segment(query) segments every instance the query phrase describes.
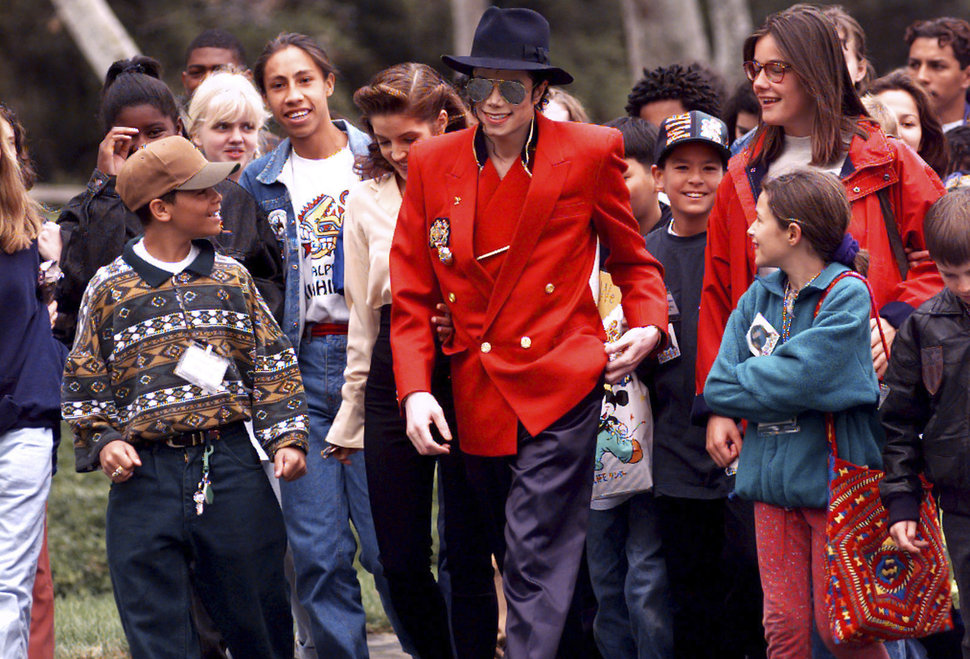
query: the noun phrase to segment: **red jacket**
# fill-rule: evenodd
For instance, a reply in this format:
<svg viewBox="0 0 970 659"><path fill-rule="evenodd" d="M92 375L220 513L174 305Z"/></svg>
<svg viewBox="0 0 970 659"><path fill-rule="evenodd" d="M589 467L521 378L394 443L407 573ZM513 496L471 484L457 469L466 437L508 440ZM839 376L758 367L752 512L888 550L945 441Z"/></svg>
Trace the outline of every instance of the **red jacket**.
<svg viewBox="0 0 970 659"><path fill-rule="evenodd" d="M911 148L901 141L889 138L869 119L860 119L859 127L868 134L868 138L853 136L842 175L852 210L849 231L870 254L869 280L882 316L896 327L919 305L944 287L934 264L928 261L909 269L906 280L902 281L890 245L877 194L878 189L888 187L896 221L904 246L919 250L925 249L921 223L926 211L945 191L937 175ZM730 160L727 174L720 183L715 204L709 219L703 288L700 304L696 369L696 389L701 394L710 368L716 358L727 319L740 297L752 283L756 272L753 247L745 231L756 215L755 206L766 168L749 166L754 150L760 147L760 142L750 146ZM694 412L705 412L705 406L700 405Z"/></svg>
<svg viewBox="0 0 970 659"><path fill-rule="evenodd" d="M474 257L473 239L479 170L473 147L475 128L448 134L415 145L409 155L408 182L390 253L392 304L391 346L399 401L415 391L430 391L435 345L431 321L435 304L444 300L451 312L456 332L442 348L451 358L456 415L462 450L477 455L514 455L519 421L532 436L542 431L580 402L596 385L606 365L603 327L588 284L599 236L610 252L605 265L622 291L622 306L630 326L667 326L667 306L661 266L646 251L630 206L625 180L621 133L597 126L554 122L537 115L538 136L529 191L502 267L494 281ZM431 238L433 224L448 227L453 262L444 264Z"/></svg>

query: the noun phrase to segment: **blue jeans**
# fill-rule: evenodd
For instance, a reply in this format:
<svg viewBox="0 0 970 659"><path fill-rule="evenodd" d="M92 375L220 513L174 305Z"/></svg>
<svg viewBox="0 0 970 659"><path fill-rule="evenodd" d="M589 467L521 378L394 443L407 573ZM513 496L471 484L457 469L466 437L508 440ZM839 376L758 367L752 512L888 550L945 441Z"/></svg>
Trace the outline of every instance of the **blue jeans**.
<svg viewBox="0 0 970 659"><path fill-rule="evenodd" d="M300 345L299 364L307 396L310 420L310 434L306 476L292 482L280 481L282 509L294 562L298 598L309 616L316 654L329 659L360 659L368 656L364 612L354 561L358 546L350 522L360 538L360 563L373 576L384 608L400 639L400 628L389 599L386 581L382 574L368 493L363 452L354 453L349 467L333 459L321 459L327 434L340 404L346 358L347 337L342 335L329 335L306 340ZM408 641L402 637L402 644L407 650Z"/></svg>
<svg viewBox="0 0 970 659"><path fill-rule="evenodd" d="M673 656L673 640L665 560L662 552L656 507L653 493L639 493L618 506L608 510L591 510L587 535L587 554L591 580L598 606L593 628L597 644L603 656L612 659L659 659Z"/></svg>

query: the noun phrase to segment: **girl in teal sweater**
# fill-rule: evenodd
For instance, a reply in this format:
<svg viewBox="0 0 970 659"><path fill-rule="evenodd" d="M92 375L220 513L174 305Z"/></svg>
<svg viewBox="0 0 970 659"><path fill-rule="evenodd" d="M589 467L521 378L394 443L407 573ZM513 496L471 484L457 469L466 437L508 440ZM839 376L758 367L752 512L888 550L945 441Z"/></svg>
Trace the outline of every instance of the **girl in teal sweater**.
<svg viewBox="0 0 970 659"><path fill-rule="evenodd" d="M826 646L837 657L888 657L882 644L836 645L830 634L825 599L825 532L829 454L825 430L825 413L833 413L839 455L855 463L880 468L882 436L876 413L879 389L872 363L870 340L870 298L866 284L857 277L836 278L850 270L863 271L868 257L846 231L851 215L843 185L833 176L813 170L799 170L766 180L757 203L757 217L748 230L759 269L770 267L779 269L755 280L730 316L717 357L704 389L705 399L716 414L748 420L735 482L737 495L754 500L758 557L764 596L765 628L769 657L811 657L812 592L816 626Z"/></svg>

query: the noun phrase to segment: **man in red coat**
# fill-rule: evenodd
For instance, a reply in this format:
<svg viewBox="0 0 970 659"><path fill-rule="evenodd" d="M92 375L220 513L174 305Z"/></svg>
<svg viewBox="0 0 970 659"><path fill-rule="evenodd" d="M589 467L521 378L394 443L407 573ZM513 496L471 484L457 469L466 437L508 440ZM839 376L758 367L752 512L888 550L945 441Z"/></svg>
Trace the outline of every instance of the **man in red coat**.
<svg viewBox="0 0 970 659"><path fill-rule="evenodd" d="M565 84L573 78L548 62L549 23L532 10L490 8L482 16L469 57L443 57L446 64L470 77L466 89L480 126L418 143L410 150L408 183L391 251L392 317L391 341L398 394L407 418L407 433L420 454L448 453L451 432L430 390L435 347L431 318L438 303L444 301L453 317L454 333L442 348L451 358L456 416L462 451L469 454L468 475L487 508L501 517L506 543L502 567L509 608L507 657L555 657L582 555L592 483L594 449L604 381L617 382L662 342L668 316L661 267L646 251L630 208L620 132L590 125L553 122L536 112L549 84ZM622 305L630 328L616 343L608 344L589 284L599 238L608 251L605 265L622 291ZM432 423L441 437L431 436Z"/></svg>

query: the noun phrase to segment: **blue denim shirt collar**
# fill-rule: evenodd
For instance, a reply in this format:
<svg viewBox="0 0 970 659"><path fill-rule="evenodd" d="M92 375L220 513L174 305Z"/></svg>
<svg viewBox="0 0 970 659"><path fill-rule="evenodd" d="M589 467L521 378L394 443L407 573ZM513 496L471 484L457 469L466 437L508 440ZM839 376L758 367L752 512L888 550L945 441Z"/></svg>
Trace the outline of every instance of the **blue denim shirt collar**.
<svg viewBox="0 0 970 659"><path fill-rule="evenodd" d="M284 166L290 155L292 148L290 139L285 137L270 154L263 168L255 178L259 182L268 185L277 182ZM352 153L356 156L362 156L367 154L369 144L371 140L368 135L345 120L337 119L332 122L348 136L348 145Z"/></svg>

